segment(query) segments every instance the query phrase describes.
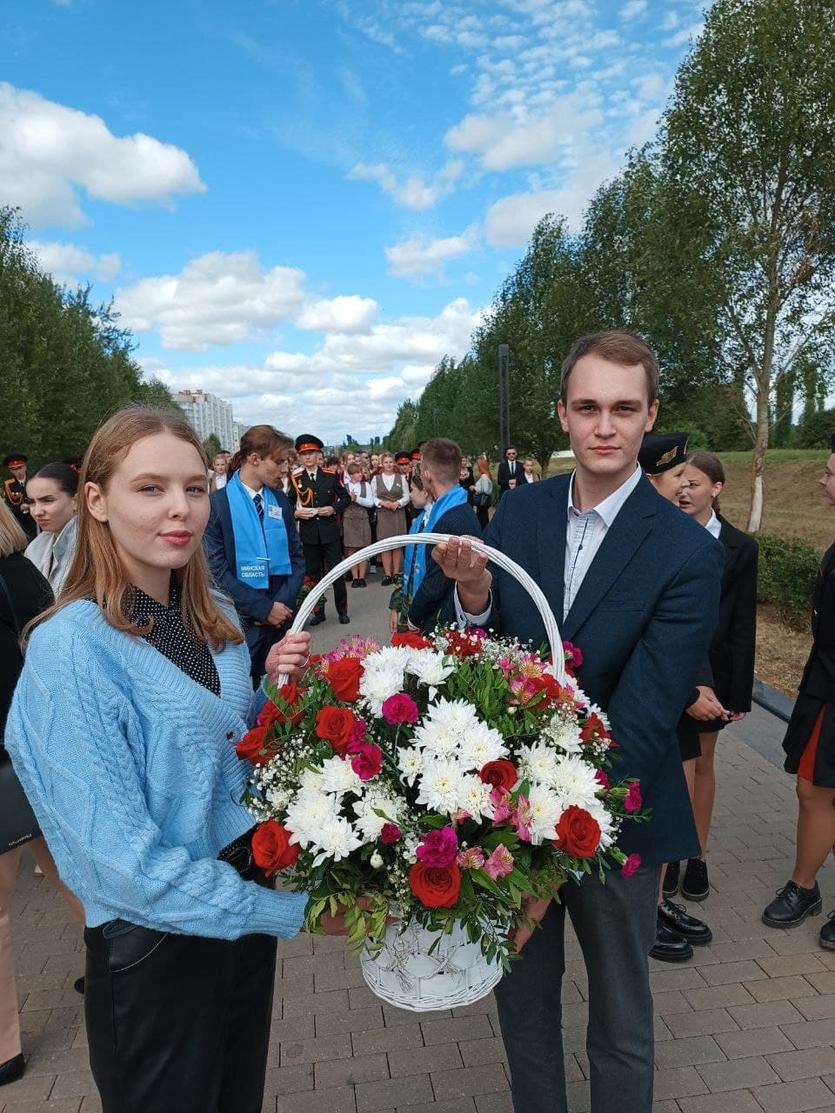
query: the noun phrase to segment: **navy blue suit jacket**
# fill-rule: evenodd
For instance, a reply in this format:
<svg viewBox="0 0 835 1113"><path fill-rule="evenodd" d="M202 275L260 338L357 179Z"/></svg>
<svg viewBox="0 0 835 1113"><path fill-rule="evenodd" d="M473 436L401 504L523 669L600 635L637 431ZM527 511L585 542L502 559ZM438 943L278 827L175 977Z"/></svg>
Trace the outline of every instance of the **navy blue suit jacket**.
<svg viewBox="0 0 835 1113"><path fill-rule="evenodd" d="M645 863L658 864L698 855L699 847L676 736L676 727L716 627L724 556L722 546L700 525L658 494L643 477L608 531L563 622L563 605L569 476L562 476L520 488L501 502L483 539L522 566L541 587L558 621L562 638L580 647L585 658L577 678L588 697L607 712L617 744L614 776L639 778L652 818L646 823L625 823L618 843L627 853L638 852ZM492 626L502 632L542 645L546 634L539 613L523 588L509 575L494 567Z"/></svg>
<svg viewBox="0 0 835 1113"><path fill-rule="evenodd" d="M237 564L231 514L227 492L224 488L210 495L211 515L202 541L210 570L219 589L232 598L239 614L245 622L264 622L274 603L279 601L295 612L298 593L304 578L305 562L292 507L283 492L270 488L281 508L289 544L291 571L289 575L271 576L269 588L259 589L243 583L236 576Z"/></svg>
<svg viewBox="0 0 835 1113"><path fill-rule="evenodd" d="M454 584L445 577L439 565L431 558L431 549L426 555L426 573L410 605L408 617L411 624L421 629L434 629L440 616L453 606L453 617L448 621L454 621L454 606L451 602ZM444 533L457 536L468 535L481 537L482 531L473 508L467 503L452 507L444 513L432 527L432 533Z"/></svg>

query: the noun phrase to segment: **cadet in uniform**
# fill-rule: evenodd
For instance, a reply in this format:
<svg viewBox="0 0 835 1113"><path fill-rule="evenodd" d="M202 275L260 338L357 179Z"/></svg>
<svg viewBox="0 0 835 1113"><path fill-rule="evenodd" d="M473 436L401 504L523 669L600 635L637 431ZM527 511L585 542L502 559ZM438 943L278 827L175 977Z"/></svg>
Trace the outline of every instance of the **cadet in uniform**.
<svg viewBox="0 0 835 1113"><path fill-rule="evenodd" d="M38 532L37 526L31 516L30 509L25 490L27 457L19 453L14 453L4 457L3 466L12 472L12 476L3 480L3 498L11 510L16 520L30 541L36 537Z"/></svg>
<svg viewBox="0 0 835 1113"><path fill-rule="evenodd" d="M352 502L334 469L323 468L318 464L325 445L319 438L310 434L304 434L296 438L295 445L302 467L292 473L289 499L294 506L304 552L307 576L318 582L326 571L331 569L343 559L343 555L338 515L342 515ZM343 577L333 587L335 603L340 624L346 624L350 621L347 611L347 592ZM325 620L324 601L317 607L310 624L317 625Z"/></svg>

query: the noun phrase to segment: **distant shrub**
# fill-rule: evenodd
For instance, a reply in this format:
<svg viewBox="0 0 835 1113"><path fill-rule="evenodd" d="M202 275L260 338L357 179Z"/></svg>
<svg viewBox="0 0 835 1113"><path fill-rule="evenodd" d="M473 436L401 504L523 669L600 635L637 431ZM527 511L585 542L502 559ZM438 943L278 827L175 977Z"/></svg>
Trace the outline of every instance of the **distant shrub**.
<svg viewBox="0 0 835 1113"><path fill-rule="evenodd" d="M796 447L808 449L819 449L824 456L828 449L832 432L835 431L835 409L828 409L811 414L797 426L793 443Z"/></svg>
<svg viewBox="0 0 835 1113"><path fill-rule="evenodd" d="M804 541L760 534L756 536L760 552L758 582L758 600L775 606L781 618L793 625L801 625L809 620L817 574L821 558L820 553Z"/></svg>

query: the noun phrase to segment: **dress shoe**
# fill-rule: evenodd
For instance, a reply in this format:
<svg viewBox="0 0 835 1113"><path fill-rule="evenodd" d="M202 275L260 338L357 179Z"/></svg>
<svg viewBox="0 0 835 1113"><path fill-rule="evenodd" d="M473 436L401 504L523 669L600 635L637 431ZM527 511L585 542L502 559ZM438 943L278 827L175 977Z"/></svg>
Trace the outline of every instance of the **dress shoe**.
<svg viewBox="0 0 835 1113"><path fill-rule="evenodd" d="M710 888L707 865L705 861L699 858L694 859L690 858L687 863L681 888L682 894L686 899L696 901L704 900L709 894Z"/></svg>
<svg viewBox="0 0 835 1113"><path fill-rule="evenodd" d="M819 935L819 943L822 948L831 950L835 950L835 910L828 917L827 923L823 926Z"/></svg>
<svg viewBox="0 0 835 1113"><path fill-rule="evenodd" d="M12 1083L18 1080L23 1076L25 1069L25 1063L23 1054L21 1053L0 1065L0 1086Z"/></svg>
<svg viewBox="0 0 835 1113"><path fill-rule="evenodd" d="M778 890L776 899L767 906L762 915L762 921L770 927L787 928L799 925L810 915L817 915L822 909L822 902L818 882L810 889L801 888L794 882L790 880L782 889Z"/></svg>
<svg viewBox="0 0 835 1113"><path fill-rule="evenodd" d="M357 588L361 586L361 582L359 578L351 579L351 588Z"/></svg>
<svg viewBox="0 0 835 1113"><path fill-rule="evenodd" d="M659 916L657 924L656 940L649 953L651 957L661 961L678 963L687 961L693 957L693 948L689 942L670 928Z"/></svg>
<svg viewBox="0 0 835 1113"><path fill-rule="evenodd" d="M75 991L83 996L85 992L85 977L81 976L74 981L73 986Z"/></svg>
<svg viewBox="0 0 835 1113"><path fill-rule="evenodd" d="M355 581L357 587L362 588L367 588L367 583L365 578L361 578L357 581Z"/></svg>
<svg viewBox="0 0 835 1113"><path fill-rule="evenodd" d="M666 899L658 906L658 916L659 922L663 922L674 932L683 937L694 946L706 945L712 941L712 932L706 923L688 914L684 906Z"/></svg>
<svg viewBox="0 0 835 1113"><path fill-rule="evenodd" d="M348 613L342 613L338 615L338 620L340 624L345 625L350 623L350 619Z"/></svg>
<svg viewBox="0 0 835 1113"><path fill-rule="evenodd" d="M678 891L680 874L680 862L667 863L662 889L663 895L667 897L675 895Z"/></svg>
<svg viewBox="0 0 835 1113"><path fill-rule="evenodd" d="M382 578L381 582L381 586L390 586L393 582L393 577L387 575Z"/></svg>
<svg viewBox="0 0 835 1113"><path fill-rule="evenodd" d="M314 613L314 614L309 621L309 626L315 626L320 624L326 621L326 617L324 613Z"/></svg>

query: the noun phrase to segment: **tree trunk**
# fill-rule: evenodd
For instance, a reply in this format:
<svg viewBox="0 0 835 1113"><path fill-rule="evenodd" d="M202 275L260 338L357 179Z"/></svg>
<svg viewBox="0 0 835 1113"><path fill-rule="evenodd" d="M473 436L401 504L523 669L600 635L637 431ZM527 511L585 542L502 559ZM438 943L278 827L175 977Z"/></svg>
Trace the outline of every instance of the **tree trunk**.
<svg viewBox="0 0 835 1113"><path fill-rule="evenodd" d="M754 533L760 530L764 503L764 468L769 439L769 389L771 360L769 359L768 375L759 375L756 402L756 431L753 454L751 506L747 532Z"/></svg>

